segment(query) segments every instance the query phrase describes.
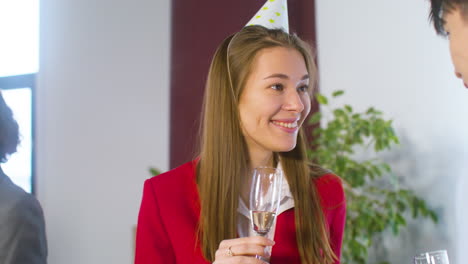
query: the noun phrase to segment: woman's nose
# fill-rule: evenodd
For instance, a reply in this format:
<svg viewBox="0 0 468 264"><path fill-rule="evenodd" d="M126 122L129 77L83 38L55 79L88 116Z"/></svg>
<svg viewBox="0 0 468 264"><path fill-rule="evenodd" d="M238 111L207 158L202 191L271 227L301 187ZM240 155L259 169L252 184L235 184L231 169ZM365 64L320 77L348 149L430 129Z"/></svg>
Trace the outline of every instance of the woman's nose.
<svg viewBox="0 0 468 264"><path fill-rule="evenodd" d="M301 95L297 92L295 91L293 92L289 92L286 97L286 101L284 106L285 110L299 112L299 113L303 111L305 107L304 108L304 104L301 99Z"/></svg>
<svg viewBox="0 0 468 264"><path fill-rule="evenodd" d="M456 71L455 72L456 77L461 79L462 78L462 74Z"/></svg>

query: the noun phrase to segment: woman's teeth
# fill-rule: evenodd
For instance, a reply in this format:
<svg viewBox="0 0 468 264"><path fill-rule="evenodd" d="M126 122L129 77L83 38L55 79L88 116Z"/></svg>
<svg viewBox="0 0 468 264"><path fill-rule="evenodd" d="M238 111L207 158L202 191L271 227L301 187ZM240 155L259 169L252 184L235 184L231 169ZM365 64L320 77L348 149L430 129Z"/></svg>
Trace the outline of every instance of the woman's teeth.
<svg viewBox="0 0 468 264"><path fill-rule="evenodd" d="M286 128L296 128L297 126L297 122L289 123L275 121L271 121L275 124Z"/></svg>

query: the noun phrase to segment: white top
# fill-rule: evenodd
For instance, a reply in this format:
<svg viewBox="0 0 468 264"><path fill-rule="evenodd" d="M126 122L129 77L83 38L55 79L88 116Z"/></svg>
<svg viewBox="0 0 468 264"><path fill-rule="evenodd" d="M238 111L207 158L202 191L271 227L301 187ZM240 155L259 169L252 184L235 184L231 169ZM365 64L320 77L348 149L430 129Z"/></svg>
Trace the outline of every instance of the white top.
<svg viewBox="0 0 468 264"><path fill-rule="evenodd" d="M258 235L253 231L251 224L251 218L249 208L245 204L243 200L239 196L239 203L237 221L237 230L239 237L245 237ZM283 172L282 175L282 184L280 204L278 209L277 216L286 211L294 207L294 200L290 190L289 185ZM265 237L266 237L274 241L274 237L276 225L276 218L270 230ZM279 163L277 168L282 170L281 163ZM271 254L271 247L267 248L269 254Z"/></svg>

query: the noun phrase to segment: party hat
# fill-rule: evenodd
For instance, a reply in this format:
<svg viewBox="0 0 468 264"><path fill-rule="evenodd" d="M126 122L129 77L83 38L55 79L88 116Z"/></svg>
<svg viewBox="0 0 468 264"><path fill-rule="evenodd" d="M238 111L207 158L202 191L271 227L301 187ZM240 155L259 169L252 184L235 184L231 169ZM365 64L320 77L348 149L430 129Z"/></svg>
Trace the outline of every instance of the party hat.
<svg viewBox="0 0 468 264"><path fill-rule="evenodd" d="M270 29L275 29L279 28L284 30L285 32L289 33L288 13L287 4L287 0L267 0L266 2L255 15L245 26L260 25Z"/></svg>

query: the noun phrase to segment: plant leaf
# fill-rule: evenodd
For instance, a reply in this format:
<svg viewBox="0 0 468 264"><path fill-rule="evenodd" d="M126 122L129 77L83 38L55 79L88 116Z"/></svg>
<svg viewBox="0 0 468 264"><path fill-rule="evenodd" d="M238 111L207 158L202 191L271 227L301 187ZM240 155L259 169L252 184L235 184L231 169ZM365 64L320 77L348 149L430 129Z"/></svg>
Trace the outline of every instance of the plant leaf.
<svg viewBox="0 0 468 264"><path fill-rule="evenodd" d="M149 171L152 176L156 176L162 173L157 169L152 167L151 168L150 166Z"/></svg>
<svg viewBox="0 0 468 264"><path fill-rule="evenodd" d="M328 100L327 97L324 96L324 95L317 93L316 96L316 98L319 103L319 104L323 105L327 105L328 104Z"/></svg>
<svg viewBox="0 0 468 264"><path fill-rule="evenodd" d="M345 105L345 109L350 113L354 112L353 111L353 108L349 105Z"/></svg>
<svg viewBox="0 0 468 264"><path fill-rule="evenodd" d="M342 90L336 90L338 91L334 91L332 94L333 97L337 97L343 95L344 93L344 91Z"/></svg>

